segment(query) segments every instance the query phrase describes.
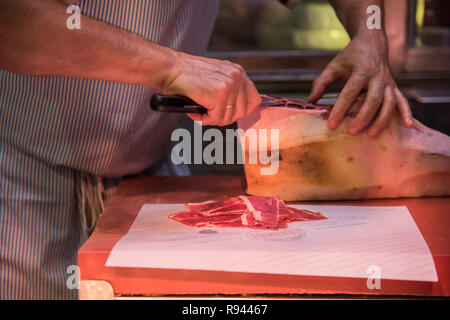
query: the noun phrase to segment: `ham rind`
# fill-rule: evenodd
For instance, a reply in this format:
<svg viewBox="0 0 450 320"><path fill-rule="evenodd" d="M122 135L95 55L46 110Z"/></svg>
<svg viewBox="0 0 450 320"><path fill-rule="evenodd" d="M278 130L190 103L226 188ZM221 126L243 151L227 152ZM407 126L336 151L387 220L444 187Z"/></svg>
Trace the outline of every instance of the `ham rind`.
<svg viewBox="0 0 450 320"><path fill-rule="evenodd" d="M244 227L258 229L271 229L286 228L289 222L298 221L308 221L312 220L327 219L320 213L315 213L310 211L297 209L286 206L282 200L271 197L245 196L241 196L221 201L209 201L201 203L190 203L185 206L190 210L169 215L169 218L190 226L197 227ZM230 208L229 213L224 208ZM236 208L239 208L239 213Z"/></svg>
<svg viewBox="0 0 450 320"><path fill-rule="evenodd" d="M249 164L249 155L270 151L270 134L267 135L269 142L268 149L260 148L257 143L252 146L246 136L241 136L241 144L245 158L244 167L247 194L261 196L278 197L286 201L313 200L334 200L436 196L450 196L450 137L427 127L415 119L413 128L407 128L403 126L399 115L396 113L387 128L376 138L369 138L365 131L353 137L347 133L348 124L357 113L358 107L354 106L347 114L342 123L336 130L328 130L327 121L331 106L313 105L301 100L289 99L280 99L278 107L260 107L245 119L238 121L238 127L246 131L253 128L259 136L259 129L279 129L279 148L272 153L278 153L278 171L272 175L261 175L261 169L270 165ZM275 97L263 96L263 101L274 101Z"/></svg>

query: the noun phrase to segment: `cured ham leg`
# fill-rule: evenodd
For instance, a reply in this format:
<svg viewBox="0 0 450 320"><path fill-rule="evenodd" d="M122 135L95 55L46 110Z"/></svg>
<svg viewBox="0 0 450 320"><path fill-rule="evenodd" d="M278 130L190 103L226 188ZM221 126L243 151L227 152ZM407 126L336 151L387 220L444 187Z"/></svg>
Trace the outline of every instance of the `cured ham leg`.
<svg viewBox="0 0 450 320"><path fill-rule="evenodd" d="M260 163L251 164L247 161L252 152L270 152L270 139L267 150L257 146L252 148L248 141L248 137L241 137L241 146L245 155L244 167L246 180L246 193L253 195L278 197L286 201L305 200L331 200L439 196L450 196L450 137L427 127L414 119L414 128L405 128L402 124L399 116L395 115L387 128L375 139L369 138L365 132L355 136L347 134L347 127L352 118L356 115L357 107L352 108L338 129L334 131L327 129L327 119L332 105L313 105L301 100L263 96L263 101L279 101L280 107L260 107L248 117L238 122L238 127L244 130L255 129L279 130L279 148L271 152L278 155L278 171L272 175L261 175L261 168L268 166Z"/></svg>

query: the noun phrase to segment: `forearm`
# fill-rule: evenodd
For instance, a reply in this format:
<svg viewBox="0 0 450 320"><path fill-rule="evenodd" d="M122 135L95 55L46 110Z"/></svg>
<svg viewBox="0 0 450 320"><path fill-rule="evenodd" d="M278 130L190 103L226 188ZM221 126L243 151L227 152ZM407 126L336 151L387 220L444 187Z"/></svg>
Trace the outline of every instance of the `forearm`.
<svg viewBox="0 0 450 320"><path fill-rule="evenodd" d="M168 72L177 56L175 51L155 44L136 35L82 15L80 30L70 30L66 28L67 8L56 0L1 0L0 5L0 68L19 73L47 76L62 76L95 79L134 84L142 84L161 89Z"/></svg>
<svg viewBox="0 0 450 320"><path fill-rule="evenodd" d="M349 34L352 39L360 35L366 36L370 38L385 42L386 41L386 37L383 20L384 13L383 0L330 0L331 3L339 19ZM372 5L377 5L381 11L381 29L369 29L367 26L367 20L369 16L366 9Z"/></svg>
<svg viewBox="0 0 450 320"><path fill-rule="evenodd" d="M314 103L320 99L331 84L337 81L347 81L333 107L328 120L329 129L336 129L351 107L358 104L358 96L365 92L365 97L362 104L358 106L359 110L357 116L349 123L348 130L349 134L357 134L369 126L368 135L375 138L389 123L396 109L401 113L405 127L412 127L412 116L408 102L396 85L389 67L388 48L388 43L384 29L383 20L383 8L381 0L330 0L339 18L349 34L352 40L327 66L313 84L309 100ZM375 4L380 10L380 16L372 16L378 12L367 12L368 7ZM376 20L367 22L371 18L380 19L378 28ZM372 23L375 28L370 28Z"/></svg>

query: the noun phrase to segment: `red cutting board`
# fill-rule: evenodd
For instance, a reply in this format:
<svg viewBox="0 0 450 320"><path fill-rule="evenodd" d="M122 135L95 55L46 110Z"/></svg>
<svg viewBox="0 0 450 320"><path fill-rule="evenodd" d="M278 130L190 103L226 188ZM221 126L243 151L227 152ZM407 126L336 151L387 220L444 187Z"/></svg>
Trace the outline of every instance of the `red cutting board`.
<svg viewBox="0 0 450 320"><path fill-rule="evenodd" d="M160 177L150 176L140 176L125 179L122 183L100 219L96 229L90 238L79 251L78 262L80 268L81 280L101 280L109 282L117 296L139 295L150 296L159 295L242 294L338 294L361 295L401 295L424 296L450 296L450 198L421 198L355 201L307 202L301 203L329 205L407 206L430 249L436 266L439 282L429 282L382 280L380 289L368 289L366 279L285 275L209 271L107 267L105 263L111 250L118 240L127 233L142 206L147 203L183 203L222 199L243 194L242 178L235 176Z"/></svg>

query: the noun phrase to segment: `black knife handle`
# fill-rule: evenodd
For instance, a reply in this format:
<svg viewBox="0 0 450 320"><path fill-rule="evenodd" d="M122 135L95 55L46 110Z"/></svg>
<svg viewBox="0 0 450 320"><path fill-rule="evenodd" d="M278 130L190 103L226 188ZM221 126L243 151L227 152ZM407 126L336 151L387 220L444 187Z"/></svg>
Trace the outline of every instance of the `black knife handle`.
<svg viewBox="0 0 450 320"><path fill-rule="evenodd" d="M203 114L207 112L206 108L202 107L192 100L187 97L183 96L171 95L157 94L153 94L150 101L150 106L153 110L162 112L177 113L196 113Z"/></svg>

